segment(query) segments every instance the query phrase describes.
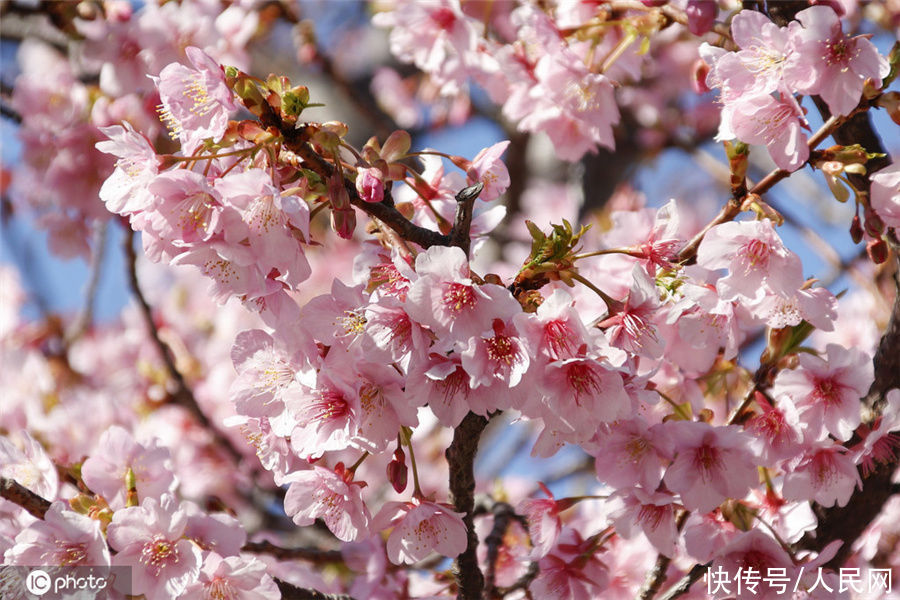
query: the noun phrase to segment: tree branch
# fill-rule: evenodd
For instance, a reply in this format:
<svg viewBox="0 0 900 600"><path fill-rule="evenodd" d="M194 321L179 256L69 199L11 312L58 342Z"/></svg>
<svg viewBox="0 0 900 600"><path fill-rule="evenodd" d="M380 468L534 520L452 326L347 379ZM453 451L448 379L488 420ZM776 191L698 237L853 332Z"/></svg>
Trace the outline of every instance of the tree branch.
<svg viewBox="0 0 900 600"><path fill-rule="evenodd" d="M136 271L136 255L133 244L134 240L134 232L126 232L123 241L123 247L126 257L126 266L129 284L132 292L137 302L152 342L156 347L163 361L165 367L177 387L172 395L173 401L184 408L197 419L204 428L208 430L218 444L224 447L235 461L241 461L243 456L234 446L229 438L219 431L201 409L192 391L176 366L173 351L160 337L158 328L153 318L152 309L146 299L140 287Z"/></svg>
<svg viewBox="0 0 900 600"><path fill-rule="evenodd" d="M681 263L693 262L700 244L708 231L715 226L732 220L741 212L742 198L735 198L731 197L719 214L686 244L679 253L678 258ZM859 112L867 110L871 105L871 100L863 100L850 115L842 117L830 117L809 139L807 143L811 154L814 149L848 119ZM751 189L748 194L760 195L766 192L779 182L789 176L791 172L780 169L774 169Z"/></svg>
<svg viewBox="0 0 900 600"><path fill-rule="evenodd" d="M481 600L484 586L484 577L479 567L476 553L478 538L475 532L473 520L475 480L474 475L474 462L480 436L489 421L485 417L469 412L455 429L453 439L445 454L449 465L449 481L450 495L456 511L464 514L463 519L467 532L467 549L455 559L453 572L459 588L457 600Z"/></svg>
<svg viewBox="0 0 900 600"><path fill-rule="evenodd" d="M471 243L470 234L471 224L474 204L484 187L483 183L479 182L474 185L465 188L456 194L457 207L454 224L450 234L450 245L461 248L468 258Z"/></svg>
<svg viewBox="0 0 900 600"><path fill-rule="evenodd" d="M281 560L301 560L317 564L338 563L343 561L343 557L340 551L334 550L323 550L316 548L284 548L271 543L267 541L261 541L257 542L249 542L244 545L240 551L244 552L258 554L265 554Z"/></svg>
<svg viewBox="0 0 900 600"><path fill-rule="evenodd" d="M51 506L51 502L41 497L12 479L4 477L0 477L0 497L10 501L24 509L38 519L43 519L46 513Z"/></svg>
<svg viewBox="0 0 900 600"><path fill-rule="evenodd" d="M282 600L355 600L351 596L343 594L326 594L315 590L300 588L278 578L273 578L282 595Z"/></svg>

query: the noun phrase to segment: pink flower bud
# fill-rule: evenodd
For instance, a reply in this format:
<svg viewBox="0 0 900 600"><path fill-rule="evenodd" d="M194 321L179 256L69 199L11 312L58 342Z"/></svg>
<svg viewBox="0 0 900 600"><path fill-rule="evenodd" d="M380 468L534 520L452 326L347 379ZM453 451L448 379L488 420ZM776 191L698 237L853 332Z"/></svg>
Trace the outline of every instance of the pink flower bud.
<svg viewBox="0 0 900 600"><path fill-rule="evenodd" d="M332 210L331 215L331 221L332 229L341 237L345 239L351 239L356 226L356 218L355 211L351 208L341 209Z"/></svg>
<svg viewBox="0 0 900 600"><path fill-rule="evenodd" d="M875 239L868 242L866 250L871 260L876 264L882 264L887 260L888 254L888 249L887 245L883 239Z"/></svg>
<svg viewBox="0 0 900 600"><path fill-rule="evenodd" d="M408 469L405 462L405 454L399 446L394 453L392 459L388 465L387 470L387 476L392 486L397 493L401 493L407 488L408 474Z"/></svg>
<svg viewBox="0 0 900 600"><path fill-rule="evenodd" d="M689 0L685 11L688 18L688 29L695 35L702 35L711 30L715 19L718 8L715 2L708 0Z"/></svg>
<svg viewBox="0 0 900 600"><path fill-rule="evenodd" d="M861 223L859 215L855 215L852 221L850 231L851 238L854 243L858 243L862 240L864 232Z"/></svg>
<svg viewBox="0 0 900 600"><path fill-rule="evenodd" d="M697 94L703 94L711 91L706 82L710 69L709 65L702 59L699 58L693 63L691 75L692 75L691 83L694 90Z"/></svg>
<svg viewBox="0 0 900 600"><path fill-rule="evenodd" d="M374 203L382 202L384 196L383 175L379 169L375 168L364 168L359 169L356 181L356 189L361 199L367 202Z"/></svg>

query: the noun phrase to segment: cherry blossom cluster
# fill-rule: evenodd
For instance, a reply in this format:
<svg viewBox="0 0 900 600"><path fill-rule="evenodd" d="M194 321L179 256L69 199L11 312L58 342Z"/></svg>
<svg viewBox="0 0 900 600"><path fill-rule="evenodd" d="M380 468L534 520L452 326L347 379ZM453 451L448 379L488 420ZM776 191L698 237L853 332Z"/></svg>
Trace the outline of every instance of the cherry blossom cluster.
<svg viewBox="0 0 900 600"><path fill-rule="evenodd" d="M701 49L701 54L710 67L706 84L720 89L723 107L718 139L739 139L747 143L765 145L777 166L788 171L796 170L809 159L809 149L803 129L809 128L795 94L821 96L833 115L849 115L862 99L867 80L871 91L877 90L889 72L888 62L877 50L870 40L863 36L849 36L843 33L840 19L832 7L821 5L804 9L787 27L779 27L764 15L754 11L741 11L732 19L731 30L738 51L730 52L706 44Z"/></svg>
<svg viewBox="0 0 900 600"><path fill-rule="evenodd" d="M240 66L248 64L245 46L258 27L258 14L240 2L223 10L214 2L143 3L138 11L129 2L105 2L102 16L95 8L73 19L73 26L82 40L78 45L78 61L72 61L47 44L30 38L19 47L19 72L11 103L22 119L19 134L22 144L21 164L13 172L11 197L21 211L37 213L39 226L48 231L51 250L64 257L88 255L93 222L109 220L109 214L98 200L98 190L112 169L112 161L93 147L106 137L98 129L126 121L153 138L160 127L153 85L148 75L156 76L164 66L181 57L184 46L197 45L223 61Z"/></svg>

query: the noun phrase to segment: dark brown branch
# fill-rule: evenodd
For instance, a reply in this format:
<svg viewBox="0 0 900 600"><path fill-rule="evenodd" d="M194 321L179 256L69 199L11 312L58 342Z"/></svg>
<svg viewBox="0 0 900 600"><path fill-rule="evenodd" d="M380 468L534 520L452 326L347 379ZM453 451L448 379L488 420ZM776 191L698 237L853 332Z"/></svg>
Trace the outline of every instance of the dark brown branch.
<svg viewBox="0 0 900 600"><path fill-rule="evenodd" d="M498 594L495 583L496 564L500 549L503 544L503 539L510 525L517 517L513 507L505 502L495 502L491 507L490 512L493 516L493 523L491 533L484 539L487 550L487 565L485 575L485 587L484 596L489 599L503 597Z"/></svg>
<svg viewBox="0 0 900 600"><path fill-rule="evenodd" d="M355 186L350 181L344 181L351 204L371 217L375 217L391 228L401 237L409 242L415 243L424 248L449 245L449 236L416 225L407 219L395 208L391 194L386 189L384 201L376 203L366 202L360 198ZM309 145L308 135L304 128L298 129L284 123L279 115L265 102L255 108L261 110L260 123L265 127L275 127L283 137L285 147L302 159L306 166L326 181L332 176L335 168Z"/></svg>
<svg viewBox="0 0 900 600"><path fill-rule="evenodd" d="M301 560L317 564L337 563L344 561L341 552L336 550L323 550L316 548L285 548L277 546L267 541L261 541L257 542L248 542L241 548L242 552L258 554L265 554L281 560Z"/></svg>
<svg viewBox="0 0 900 600"><path fill-rule="evenodd" d="M134 247L134 233L126 232L123 241L123 247L126 257L126 268L131 291L137 302L152 342L156 347L163 361L165 367L176 388L172 396L172 400L192 414L203 427L208 430L218 444L224 447L235 461L240 461L242 456L229 439L220 431L215 426L203 412L191 390L175 363L174 355L171 349L160 337L158 328L153 318L153 312L142 291L136 274L136 255Z"/></svg>
<svg viewBox="0 0 900 600"><path fill-rule="evenodd" d="M479 182L474 185L465 188L456 194L457 207L454 224L450 234L450 245L458 247L462 249L468 258L471 242L470 233L474 204L484 187L483 183Z"/></svg>
<svg viewBox="0 0 900 600"><path fill-rule="evenodd" d="M4 477L0 477L0 497L10 501L24 509L38 519L43 519L46 513L51 506L51 502L41 497L12 479Z"/></svg>
<svg viewBox="0 0 900 600"><path fill-rule="evenodd" d="M455 429L452 442L446 452L446 456L449 466L449 484L451 499L457 512L462 513L467 532L467 549L454 560L454 573L458 586L458 600L481 600L484 586L484 577L479 567L476 553L478 538L474 530L473 518L475 481L474 474L474 460L477 452L479 439L488 422L487 418L469 412Z"/></svg>
<svg viewBox="0 0 900 600"><path fill-rule="evenodd" d="M285 581L275 578L274 580L282 595L282 600L355 600L351 596L343 594L327 594L314 590L297 587Z"/></svg>

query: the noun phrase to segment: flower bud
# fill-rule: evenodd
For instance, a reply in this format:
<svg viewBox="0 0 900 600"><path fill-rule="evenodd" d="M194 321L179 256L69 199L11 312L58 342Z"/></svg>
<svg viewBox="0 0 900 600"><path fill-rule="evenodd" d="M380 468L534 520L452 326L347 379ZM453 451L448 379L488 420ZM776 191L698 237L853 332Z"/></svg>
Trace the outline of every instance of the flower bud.
<svg viewBox="0 0 900 600"><path fill-rule="evenodd" d="M403 130L397 130L390 134L383 146L381 150L381 156L386 162L391 163L403 158L408 152L411 146L411 138L409 133Z"/></svg>
<svg viewBox="0 0 900 600"><path fill-rule="evenodd" d="M854 216L851 224L850 231L851 238L854 243L858 243L863 239L864 232L859 215L858 214Z"/></svg>
<svg viewBox="0 0 900 600"><path fill-rule="evenodd" d="M871 237L876 238L880 237L884 230L885 225L883 221L877 213L869 207L867 207L864 214L865 222L864 227L867 234Z"/></svg>
<svg viewBox="0 0 900 600"><path fill-rule="evenodd" d="M405 460L405 454L399 445L387 467L387 476L392 486L397 493L401 493L406 489L408 480L408 469Z"/></svg>
<svg viewBox="0 0 900 600"><path fill-rule="evenodd" d="M694 90L697 94L703 94L711 91L706 82L710 69L709 65L703 60L698 58L692 65L691 74L691 83Z"/></svg>
<svg viewBox="0 0 900 600"><path fill-rule="evenodd" d="M384 193L383 176L380 170L376 168L359 168L356 180L356 188L360 198L366 202L375 203L381 202L384 197Z"/></svg>
<svg viewBox="0 0 900 600"><path fill-rule="evenodd" d="M718 9L717 3L706 0L688 0L685 12L688 18L688 28L692 34L699 36L704 34L712 29Z"/></svg>
<svg viewBox="0 0 900 600"><path fill-rule="evenodd" d="M332 210L331 215L331 221L332 229L341 237L345 239L351 239L356 226L356 218L355 211L351 208L346 209Z"/></svg>
<svg viewBox="0 0 900 600"><path fill-rule="evenodd" d="M882 264L887 260L888 254L888 248L886 242L882 239L878 239L870 240L867 245L866 251L872 261L876 264Z"/></svg>

